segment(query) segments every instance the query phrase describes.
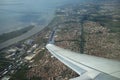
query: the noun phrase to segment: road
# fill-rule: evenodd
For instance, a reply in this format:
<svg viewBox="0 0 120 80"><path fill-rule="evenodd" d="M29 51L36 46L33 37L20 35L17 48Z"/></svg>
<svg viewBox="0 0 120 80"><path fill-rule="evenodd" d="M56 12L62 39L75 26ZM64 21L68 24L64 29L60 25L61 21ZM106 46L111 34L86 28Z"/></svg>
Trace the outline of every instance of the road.
<svg viewBox="0 0 120 80"><path fill-rule="evenodd" d="M31 30L24 34L15 38L9 40L0 44L0 50L7 47L20 41L30 37L31 36L37 33L42 30L45 26L41 26L39 27L35 27Z"/></svg>
<svg viewBox="0 0 120 80"><path fill-rule="evenodd" d="M56 30L57 29L53 29L53 30L50 35L49 40L48 42L52 44L54 44L54 37Z"/></svg>

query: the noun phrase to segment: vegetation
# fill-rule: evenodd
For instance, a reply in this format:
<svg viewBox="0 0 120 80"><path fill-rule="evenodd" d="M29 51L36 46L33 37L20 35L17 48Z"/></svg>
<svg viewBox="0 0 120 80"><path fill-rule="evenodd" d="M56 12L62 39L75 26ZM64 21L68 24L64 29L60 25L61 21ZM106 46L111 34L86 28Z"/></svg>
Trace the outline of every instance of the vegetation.
<svg viewBox="0 0 120 80"><path fill-rule="evenodd" d="M35 56L34 61L37 62L44 56L45 50L41 51L38 55Z"/></svg>
<svg viewBox="0 0 120 80"><path fill-rule="evenodd" d="M26 75L28 68L27 66L22 66L22 68L17 71L12 77L10 80L28 80L26 77Z"/></svg>
<svg viewBox="0 0 120 80"><path fill-rule="evenodd" d="M4 58L5 54L6 53L0 52L0 70L5 69L3 68L7 66L11 63L8 62L10 61Z"/></svg>
<svg viewBox="0 0 120 80"><path fill-rule="evenodd" d="M97 16L91 16L87 19L97 22L98 22L102 25L105 26L111 30L109 31L113 33L120 32L120 22L118 21L113 21L113 19L108 16L103 16L98 14Z"/></svg>
<svg viewBox="0 0 120 80"><path fill-rule="evenodd" d="M9 66L10 62L9 61L5 59L0 57L0 71L4 69L8 66Z"/></svg>

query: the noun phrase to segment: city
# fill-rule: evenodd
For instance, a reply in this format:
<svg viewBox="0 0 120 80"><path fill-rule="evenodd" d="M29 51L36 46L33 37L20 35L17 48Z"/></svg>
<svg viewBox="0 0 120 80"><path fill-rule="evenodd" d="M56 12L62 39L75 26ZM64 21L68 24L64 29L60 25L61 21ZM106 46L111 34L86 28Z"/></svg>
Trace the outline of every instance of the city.
<svg viewBox="0 0 120 80"><path fill-rule="evenodd" d="M55 14L55 16L51 22L44 28L36 34L28 38L18 42L5 48L0 50L0 76L1 80L69 80L69 79L74 77L78 77L79 75L75 72L62 63L52 55L50 53L45 47L46 45L49 41L50 35L55 28L55 40L54 44L62 48L71 50L72 51L80 53L84 53L90 55L92 55L109 59L113 59L119 61L120 61L120 17L119 12L120 14L119 7L119 3L114 2L107 2L101 1L101 2L97 4L93 2L81 4L79 4L81 3L64 5L56 9Z"/></svg>

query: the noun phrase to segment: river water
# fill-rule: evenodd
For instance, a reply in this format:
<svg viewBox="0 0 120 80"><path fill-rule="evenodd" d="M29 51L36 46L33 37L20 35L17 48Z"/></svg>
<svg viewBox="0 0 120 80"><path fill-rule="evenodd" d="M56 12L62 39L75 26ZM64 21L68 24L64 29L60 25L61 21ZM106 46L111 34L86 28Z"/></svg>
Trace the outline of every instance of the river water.
<svg viewBox="0 0 120 80"><path fill-rule="evenodd" d="M39 26L42 25L46 24L53 17L55 9L60 6L73 1L75 0L0 0L0 34L4 33L9 32L23 28L31 24L34 24Z"/></svg>
<svg viewBox="0 0 120 80"><path fill-rule="evenodd" d="M54 11L55 13L56 8L66 4L68 4L76 1L72 0L0 0L0 35L4 33L10 32L16 30L26 27L29 25L33 24L37 26L36 27L28 32L20 36L9 40L0 44L0 49L2 49L20 41L29 37L33 35L43 29L51 20L54 16Z"/></svg>

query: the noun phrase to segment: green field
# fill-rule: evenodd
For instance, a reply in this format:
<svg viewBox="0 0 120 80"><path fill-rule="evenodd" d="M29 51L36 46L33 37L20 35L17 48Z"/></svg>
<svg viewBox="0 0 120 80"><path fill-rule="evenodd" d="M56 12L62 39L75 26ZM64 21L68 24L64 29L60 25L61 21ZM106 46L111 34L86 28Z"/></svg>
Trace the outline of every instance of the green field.
<svg viewBox="0 0 120 80"><path fill-rule="evenodd" d="M120 32L120 23L118 18L118 21L113 21L113 18L111 18L107 16L104 16L98 15L96 16L91 16L87 19L93 21L98 22L103 26L107 27L107 28L111 30L109 31L113 33Z"/></svg>

